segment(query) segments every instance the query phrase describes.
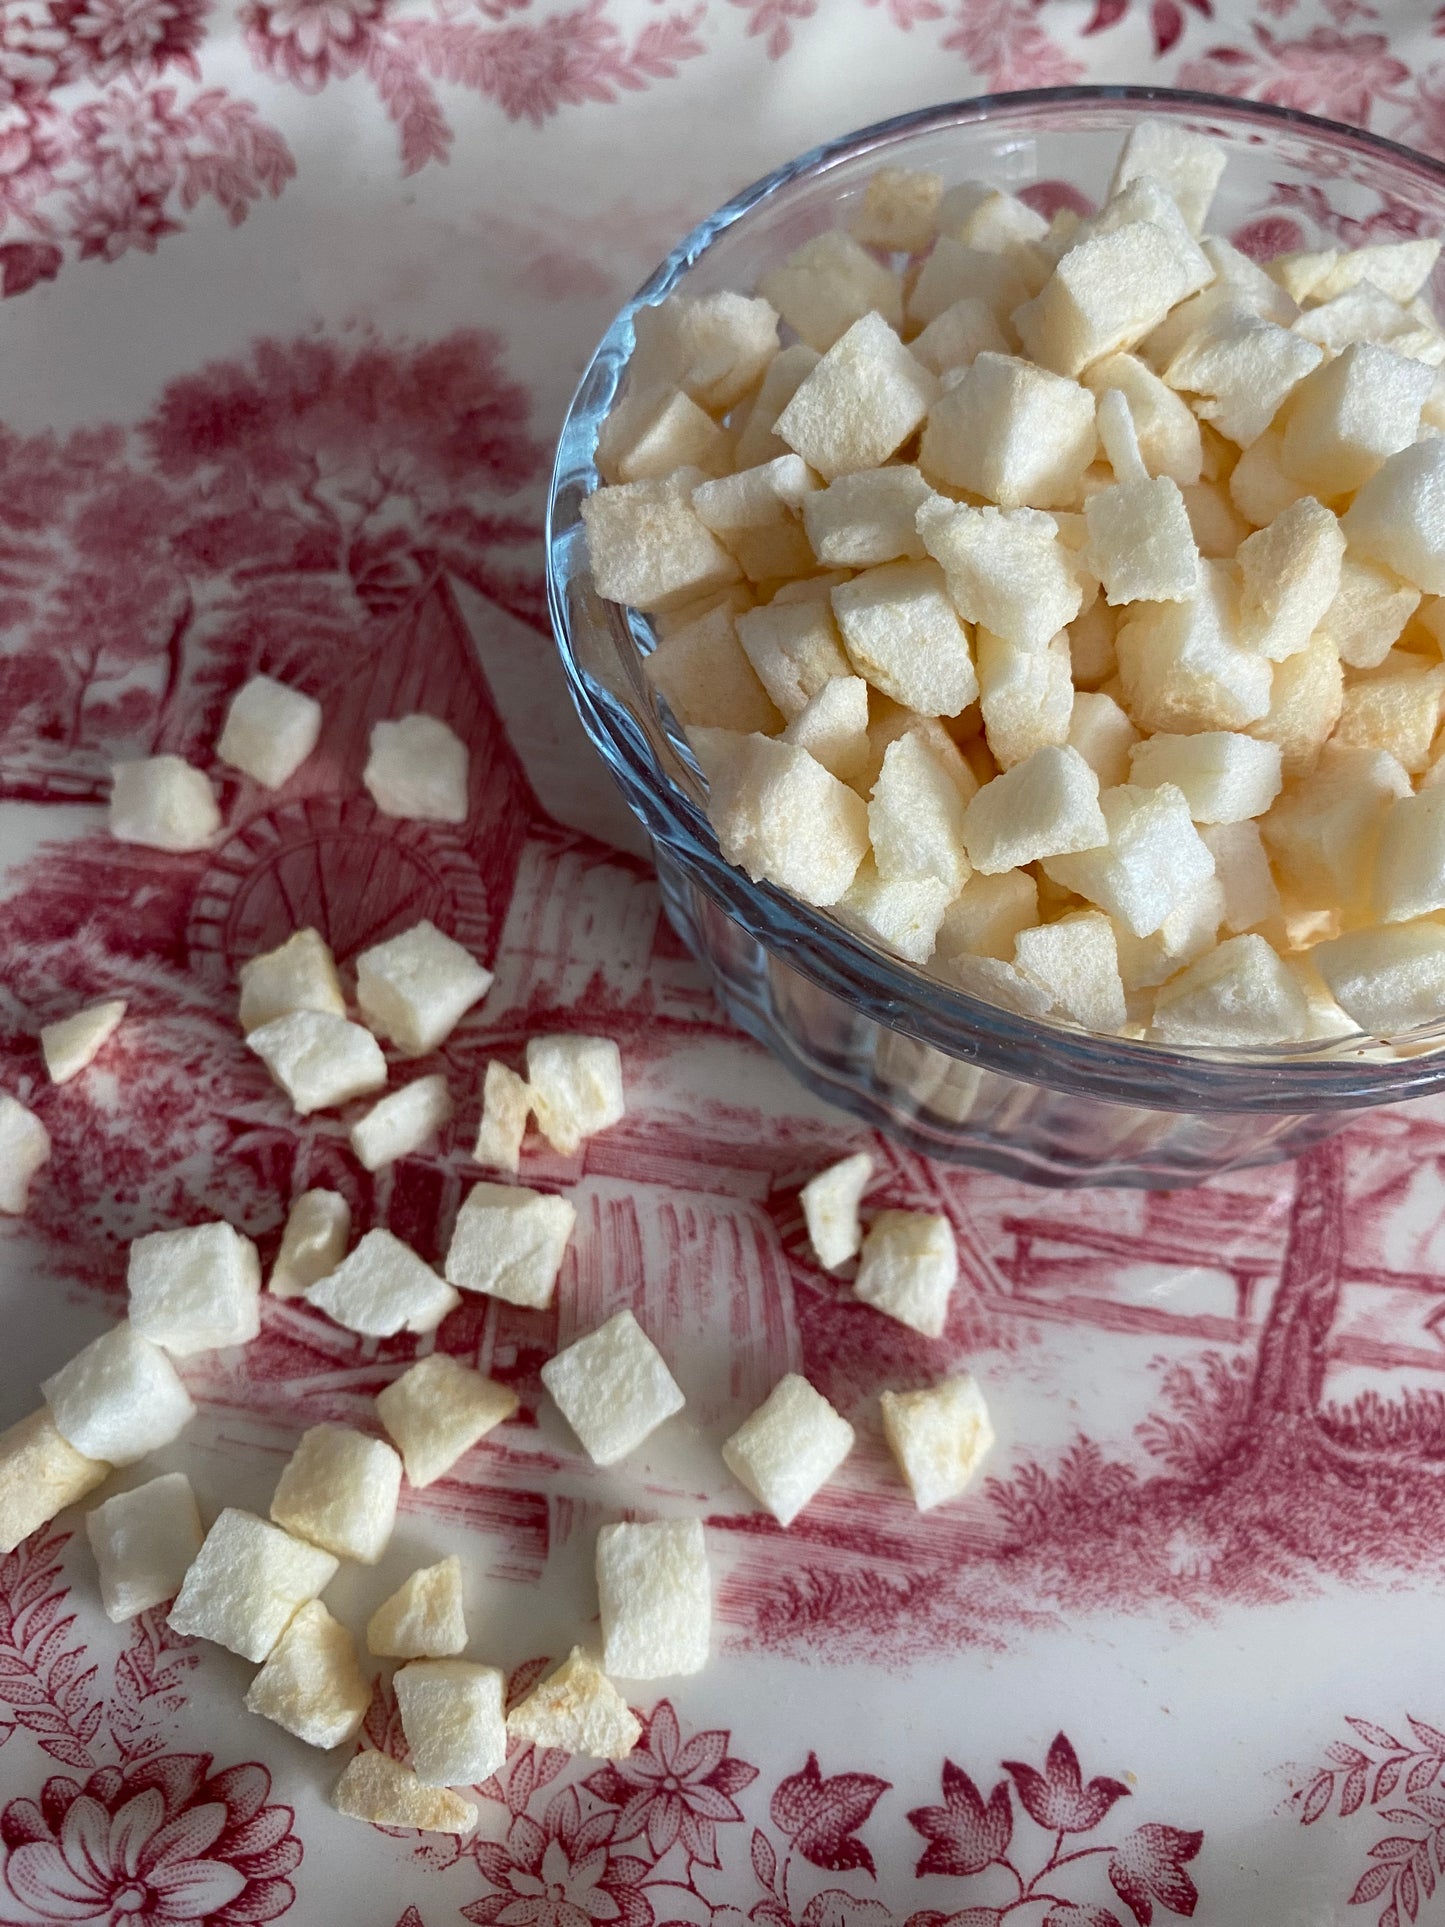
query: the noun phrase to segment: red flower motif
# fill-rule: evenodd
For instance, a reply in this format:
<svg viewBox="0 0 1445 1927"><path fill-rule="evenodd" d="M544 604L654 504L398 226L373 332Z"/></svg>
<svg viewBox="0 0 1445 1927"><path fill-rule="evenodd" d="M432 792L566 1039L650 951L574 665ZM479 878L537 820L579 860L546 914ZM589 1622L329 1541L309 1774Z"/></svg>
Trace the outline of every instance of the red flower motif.
<svg viewBox="0 0 1445 1927"><path fill-rule="evenodd" d="M615 1854L609 1848L615 1817L611 1812L596 1814L583 1823L575 1789L568 1788L548 1804L541 1825L524 1814L513 1820L505 1845L484 1843L474 1849L481 1871L499 1891L460 1910L473 1923L497 1923L499 1927L594 1927L594 1923L607 1923L607 1927L652 1927L653 1911L640 1886L650 1867L640 1858Z"/></svg>
<svg viewBox="0 0 1445 1927"><path fill-rule="evenodd" d="M726 1753L730 1734L725 1730L700 1731L684 1742L671 1703L663 1699L646 1722L640 1744L626 1760L609 1764L583 1782L587 1790L600 1800L619 1809L613 1837L622 1842L645 1833L655 1858L661 1858L680 1838L688 1860L718 1866L716 1825L744 1819L732 1796L757 1778L757 1769Z"/></svg>
<svg viewBox="0 0 1445 1927"><path fill-rule="evenodd" d="M18 99L38 104L59 78L69 41L65 28L57 23L46 0L0 0L0 103Z"/></svg>
<svg viewBox="0 0 1445 1927"><path fill-rule="evenodd" d="M1151 1927L1154 1900L1171 1913L1192 1918L1199 1898L1198 1890L1183 1866L1199 1854L1204 1833L1151 1823L1138 1828L1111 1856L1108 1869L1110 1881L1141 1927Z"/></svg>
<svg viewBox="0 0 1445 1927"><path fill-rule="evenodd" d="M167 86L146 90L114 85L102 97L77 109L73 117L82 153L97 175L128 185L140 197L154 196L158 204L165 200L185 152L187 125L175 110L175 91Z"/></svg>
<svg viewBox="0 0 1445 1927"><path fill-rule="evenodd" d="M1179 71L1178 85L1244 96L1367 125L1374 107L1382 100L1399 99L1399 88L1410 78L1407 66L1391 54L1385 35L1376 32L1349 36L1321 25L1296 41L1279 40L1265 26L1256 22L1254 30L1260 53L1233 47L1212 48L1200 61L1188 63Z"/></svg>
<svg viewBox="0 0 1445 1927"><path fill-rule="evenodd" d="M16 1899L46 1921L121 1923L123 1927L167 1927L167 1923L189 1923L196 1927L257 1927L286 1913L296 1896L287 1876L303 1857L291 1807L264 1804L272 1786L268 1771L254 1762L207 1777L210 1755L172 1755L97 1771L83 1784L60 1776L46 1782L39 1801L13 1800L0 1815L0 1838L8 1849L4 1882Z"/></svg>
<svg viewBox="0 0 1445 1927"><path fill-rule="evenodd" d="M99 185L92 193L74 196L70 209L72 229L82 259L97 257L113 261L132 248L153 254L160 238L181 231L180 225L166 215L163 194L138 193L129 181L123 180Z"/></svg>
<svg viewBox="0 0 1445 1927"><path fill-rule="evenodd" d="M943 1806L919 1807L908 1814L909 1823L930 1842L916 1866L917 1876L935 1872L962 1878L976 1874L1005 1855L1012 1835L1012 1812L1007 1781L997 1783L986 1804L971 1777L946 1758L942 1770Z"/></svg>
<svg viewBox="0 0 1445 1927"><path fill-rule="evenodd" d="M791 1839L796 1850L811 1863L831 1871L862 1868L871 1874L877 1873L872 1853L855 1834L890 1783L869 1774L845 1773L823 1779L815 1754L810 1752L804 1769L779 1783L771 1799L770 1811L774 1824Z"/></svg>
<svg viewBox="0 0 1445 1927"><path fill-rule="evenodd" d="M1048 1751L1044 1775L1025 1763L1004 1761L1003 1766L1014 1780L1023 1806L1038 1825L1051 1832L1084 1833L1095 1828L1119 1798L1127 1796L1130 1790L1119 1781L1099 1776L1083 1786L1076 1751L1063 1733L1057 1734Z"/></svg>
<svg viewBox="0 0 1445 1927"><path fill-rule="evenodd" d="M239 16L257 64L265 71L292 82L306 92L319 92L330 78L351 75L361 67L370 49L374 25L384 11L384 0L280 0L272 6L260 0L249 0Z"/></svg>
<svg viewBox="0 0 1445 1927"><path fill-rule="evenodd" d="M1111 1910L1070 1903L1065 1903L1052 1909L1046 1917L1042 1927L1121 1927L1118 1918Z"/></svg>
<svg viewBox="0 0 1445 1927"><path fill-rule="evenodd" d="M195 54L204 35L209 0L53 0L53 13L69 35L71 64L84 69L89 77L103 84L124 74L142 80L158 77L167 67L175 64L199 80L201 71Z"/></svg>

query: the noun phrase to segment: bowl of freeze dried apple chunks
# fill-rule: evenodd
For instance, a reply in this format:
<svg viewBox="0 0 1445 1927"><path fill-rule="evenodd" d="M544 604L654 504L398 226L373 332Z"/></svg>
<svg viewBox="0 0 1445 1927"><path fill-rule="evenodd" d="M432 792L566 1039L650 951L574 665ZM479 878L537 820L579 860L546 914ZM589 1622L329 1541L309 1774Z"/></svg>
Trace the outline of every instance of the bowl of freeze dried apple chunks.
<svg viewBox="0 0 1445 1927"><path fill-rule="evenodd" d="M731 1013L817 1090L928 1151L1056 1182L1176 1183L1299 1152L1358 1108L1445 1088L1445 325L1437 316L1445 170L1405 149L1290 111L1161 90L1064 89L961 103L890 122L815 151L741 195L686 239L612 326L583 380L559 444L549 536L553 620L582 720L652 840L668 911Z"/></svg>

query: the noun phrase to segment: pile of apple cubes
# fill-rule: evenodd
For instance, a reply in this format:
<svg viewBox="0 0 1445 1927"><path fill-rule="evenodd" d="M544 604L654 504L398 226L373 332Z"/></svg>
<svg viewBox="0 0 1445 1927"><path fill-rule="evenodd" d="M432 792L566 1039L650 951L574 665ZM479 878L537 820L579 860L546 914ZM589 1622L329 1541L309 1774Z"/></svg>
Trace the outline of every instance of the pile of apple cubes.
<svg viewBox="0 0 1445 1927"><path fill-rule="evenodd" d="M375 1565L390 1543L402 1484L427 1488L519 1406L514 1392L435 1351L397 1375L375 1399L383 1439L334 1423L308 1429L279 1477L267 1520L227 1507L205 1533L188 1478L171 1472L105 1500L86 1517L105 1612L116 1622L173 1599L169 1624L259 1663L245 1705L320 1749L354 1741L372 1693L352 1634L319 1599L343 1560ZM481 1784L504 1762L508 1737L604 1759L626 1757L642 1729L609 1675L640 1682L701 1670L710 1644L711 1584L702 1523L689 1519L605 1525L596 1544L602 1664L581 1646L509 1712L501 1670L460 1657L468 1644L458 1557L418 1569L369 1616L369 1653L402 1662L393 1679L410 1764L368 1749L354 1755L333 1792L340 1813L378 1824L468 1834L478 1809L453 1789ZM45 1406L0 1435L0 1552L6 1552L109 1476L175 1441L195 1413L175 1360L253 1340L260 1330L260 1263L254 1243L223 1221L144 1235L128 1251L128 1315L43 1383ZM355 1023L328 945L309 928L241 968L240 1027L300 1116L335 1108L382 1089L389 1075L379 1038L405 1060L433 1053L489 988L492 976L461 946L426 921L357 957ZM340 1193L312 1189L294 1201L268 1287L366 1338L433 1333L467 1290L540 1311L550 1306L577 1214L567 1198L486 1180L473 1185L460 1209L441 1276L385 1227L368 1230L349 1252L350 1210ZM873 1167L860 1153L819 1174L803 1191L804 1214L819 1262L834 1270L861 1252L855 1296L932 1337L942 1333L958 1263L948 1221L928 1214L880 1211L863 1237L859 1206ZM495 1061L486 1070L476 1161L516 1176L529 1121L564 1155L625 1114L620 1052L611 1040L564 1034L529 1041L526 1078ZM626 1309L545 1364L541 1380L593 1463L617 1464L685 1403L664 1358ZM790 1373L722 1448L729 1470L786 1527L842 1463L854 1443L854 1429L804 1377ZM964 1376L881 1399L885 1432L921 1509L962 1493L993 1438L975 1383ZM419 715L376 726L365 782L385 813L460 822L466 816L467 750L443 723ZM205 848L221 821L205 772L163 756L116 768L111 823L115 836L165 850ZM218 757L276 788L315 747L322 717L310 697L257 677L233 700ZM425 1148L454 1114L444 1075L420 1076L378 1100L349 1129L350 1147L368 1171ZM0 1211L19 1215L51 1148L42 1122L12 1096L0 1092ZM124 1002L93 1005L41 1031L44 1062L55 1085L81 1076L125 1020Z"/></svg>
<svg viewBox="0 0 1445 1927"><path fill-rule="evenodd" d="M1146 120L1127 139L1102 211L1045 219L1007 192L895 169L873 176L849 231L823 232L760 280L758 295L673 296L639 313L625 393L598 436L602 485L582 506L598 593L655 616L649 675L686 731L709 787L708 811L725 857L951 984L1015 1011L1169 1045L1251 1047L1409 1029L1445 1014L1445 762L1439 730L1445 697L1445 336L1421 294L1441 246L1431 239L1283 256L1261 267L1203 228L1226 156L1209 141Z"/></svg>

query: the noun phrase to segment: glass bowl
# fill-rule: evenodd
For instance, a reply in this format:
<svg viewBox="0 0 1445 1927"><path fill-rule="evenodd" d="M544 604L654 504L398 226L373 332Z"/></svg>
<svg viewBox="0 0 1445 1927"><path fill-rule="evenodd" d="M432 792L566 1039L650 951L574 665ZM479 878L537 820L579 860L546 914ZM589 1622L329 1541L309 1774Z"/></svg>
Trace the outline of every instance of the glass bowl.
<svg viewBox="0 0 1445 1927"><path fill-rule="evenodd" d="M581 381L561 435L548 510L549 607L571 690L585 728L652 842L666 913L703 965L725 1010L817 1093L920 1152L1052 1185L1182 1186L1230 1169L1293 1157L1341 1126L1352 1111L1445 1089L1445 1024L1388 1041L1358 1036L1270 1051L1177 1050L1019 1016L960 992L901 961L776 888L755 884L723 859L702 807L705 786L681 734L648 685L641 665L655 638L647 618L597 597L589 572L579 504L598 485L594 448L632 353L634 312L668 294L753 289L762 274L816 233L841 223L880 164L932 169L949 183L979 177L1016 192L1033 187L1035 205L1095 205L1103 196L1121 139L1141 116L1162 116L1223 143L1230 157L1209 227L1261 252L1445 231L1445 168L1384 140L1287 109L1157 88L1044 89L948 104L879 124L812 151L744 191L686 237L612 324Z"/></svg>

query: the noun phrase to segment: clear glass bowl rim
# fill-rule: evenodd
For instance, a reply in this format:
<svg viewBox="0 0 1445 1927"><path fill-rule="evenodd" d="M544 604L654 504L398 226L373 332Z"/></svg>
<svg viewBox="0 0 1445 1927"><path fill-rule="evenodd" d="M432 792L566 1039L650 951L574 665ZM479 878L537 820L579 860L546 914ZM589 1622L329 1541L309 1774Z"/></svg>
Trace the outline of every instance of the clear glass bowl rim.
<svg viewBox="0 0 1445 1927"><path fill-rule="evenodd" d="M930 131L1096 108L1209 118L1262 133L1288 131L1416 176L1445 199L1445 165L1384 137L1292 108L1203 92L1150 86L1094 85L1023 90L946 102L880 121L815 147L744 188L683 238L613 319L578 383L560 434L546 511L548 607L568 683L583 726L645 830L710 898L770 954L875 1022L968 1063L1051 1088L1170 1111L1303 1113L1393 1103L1445 1089L1444 1020L1384 1040L1365 1036L1274 1049L1180 1050L1017 1015L918 972L772 885L754 883L724 860L703 810L685 786L695 775L667 738L650 704L645 719L598 690L579 656L573 624L590 619L571 600L588 570L578 506L599 482L594 462L597 432L615 397L634 345L633 318L638 308L664 298L715 240L760 204L847 161L892 148ZM637 650L623 608L598 604L614 643ZM1381 1060L1380 1043L1408 1047L1411 1054Z"/></svg>

